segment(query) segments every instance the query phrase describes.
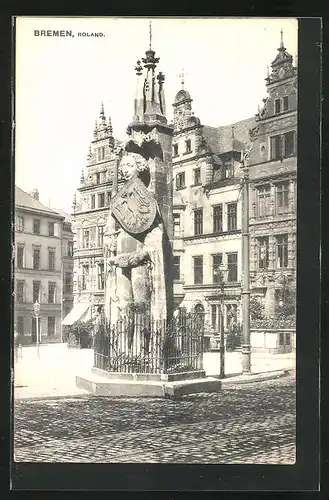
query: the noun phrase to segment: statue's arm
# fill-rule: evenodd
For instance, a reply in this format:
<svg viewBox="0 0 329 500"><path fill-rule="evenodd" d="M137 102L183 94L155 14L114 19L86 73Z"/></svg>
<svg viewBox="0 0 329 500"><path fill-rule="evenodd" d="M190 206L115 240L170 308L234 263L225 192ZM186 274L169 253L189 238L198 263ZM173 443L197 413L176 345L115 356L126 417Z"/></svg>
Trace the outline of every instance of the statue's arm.
<svg viewBox="0 0 329 500"><path fill-rule="evenodd" d="M126 253L118 255L110 260L110 264L111 263L121 268L125 268L126 267L130 268L137 267L143 264L149 260L149 253L146 249L138 252Z"/></svg>

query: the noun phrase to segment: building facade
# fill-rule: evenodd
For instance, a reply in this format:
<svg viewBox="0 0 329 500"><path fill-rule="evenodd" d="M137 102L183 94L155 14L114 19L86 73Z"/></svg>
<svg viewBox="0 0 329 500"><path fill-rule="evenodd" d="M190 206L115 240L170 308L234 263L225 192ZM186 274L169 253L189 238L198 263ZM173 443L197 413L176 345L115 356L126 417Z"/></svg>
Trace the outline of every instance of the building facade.
<svg viewBox="0 0 329 500"><path fill-rule="evenodd" d="M220 330L222 296L224 292L224 328L229 327L230 323L240 321L240 307L242 262L241 247L241 219L242 215L240 182L241 172L241 153L249 137L249 129L254 127L256 119L252 118L230 125L216 128L201 125L200 119L192 114L192 100L188 92L182 88L176 96L174 104L173 172L174 178L174 242L175 290L176 304L190 311L204 313L207 322L216 333ZM227 280L222 290L220 268L221 263L228 269Z"/></svg>
<svg viewBox="0 0 329 500"><path fill-rule="evenodd" d="M272 71L266 78L268 97L263 100L263 106L255 116L228 126L218 128L203 126L198 118L193 115L190 95L184 88L177 93L174 104L173 172L174 176L174 253L176 305L185 306L188 310L204 312L206 320L214 331L219 331L221 318L221 300L224 292L224 329L228 328L232 321L241 321L242 242L241 227L243 205L241 197L241 153L249 141L254 145L250 157L250 238L251 296L257 297L263 305L265 317L275 316L278 306L284 299L284 290L287 284L295 288L296 214L296 183L297 69L293 65L293 57L286 51L282 40L276 57L272 63ZM223 292L217 270L222 262L229 271Z"/></svg>
<svg viewBox="0 0 329 500"><path fill-rule="evenodd" d="M61 321L63 313L62 293L63 287L63 270L72 265L72 256L66 255L66 264L64 264L62 248L64 241L72 241L73 234L65 224L65 217L54 210L42 204L39 200L39 194L36 189L30 195L16 186L15 191L15 239L14 272L15 285L14 300L15 304L14 311L15 329L22 343L37 343L37 322L39 325L39 342L53 342L60 341L62 337L62 330ZM40 314L38 323L34 313L34 302L40 302ZM66 298L71 302L73 297L71 292Z"/></svg>
<svg viewBox="0 0 329 500"><path fill-rule="evenodd" d="M105 118L104 108L102 104L99 118L96 122L93 137L91 142L87 159L86 175L82 172L78 189L79 197L78 201L74 199L73 205L72 224L74 235L73 251L74 255L73 282L75 311L63 322L68 326L84 316L84 320L93 317L99 308L104 306L104 291L105 285L103 247L105 227L107 222L109 204L111 197L111 192L114 164L116 160L115 148L116 142L113 137L111 121Z"/></svg>
<svg viewBox="0 0 329 500"><path fill-rule="evenodd" d="M281 33L281 43L266 80L268 95L263 101L263 105L256 116L256 124L251 133L253 144L250 159L250 253L251 287L252 294L259 297L264 304L266 317L275 316L281 303L285 300L284 294L287 286L295 290L296 285L296 221L297 199L297 69L293 64L293 59L284 46Z"/></svg>

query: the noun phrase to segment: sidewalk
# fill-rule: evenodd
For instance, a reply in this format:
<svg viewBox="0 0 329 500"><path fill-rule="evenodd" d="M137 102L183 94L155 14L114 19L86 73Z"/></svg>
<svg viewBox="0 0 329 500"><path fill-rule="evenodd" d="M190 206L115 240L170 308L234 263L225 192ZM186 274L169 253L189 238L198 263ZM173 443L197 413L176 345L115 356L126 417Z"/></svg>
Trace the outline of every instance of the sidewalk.
<svg viewBox="0 0 329 500"><path fill-rule="evenodd" d="M14 399L50 397L56 396L61 397L85 395L90 393L76 387L76 375L87 374L93 365L93 349L83 349L67 348L67 344L50 344L39 346L40 358L38 358L37 348L33 346L23 347L14 368ZM257 353L251 353L252 374L261 373L265 374L273 371L286 370L295 370L295 353L276 355ZM229 380L241 375L241 352L225 353L225 372ZM220 363L219 353L204 353L204 367L207 376L218 376Z"/></svg>

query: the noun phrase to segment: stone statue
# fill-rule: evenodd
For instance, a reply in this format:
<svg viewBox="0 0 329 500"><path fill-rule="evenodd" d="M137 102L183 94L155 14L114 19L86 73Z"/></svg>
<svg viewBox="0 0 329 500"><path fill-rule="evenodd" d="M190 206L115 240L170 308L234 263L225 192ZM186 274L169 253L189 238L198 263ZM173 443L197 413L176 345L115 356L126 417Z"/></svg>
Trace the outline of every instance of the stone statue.
<svg viewBox="0 0 329 500"><path fill-rule="evenodd" d="M117 230L107 235L106 244L105 263L107 276L105 294L105 314L108 322L112 327L118 319L126 317L136 312L156 319L166 319L166 290L165 286L163 244L164 231L160 213L154 195L148 188L150 180L150 174L148 162L144 157L136 153L124 153L119 164L119 178L125 182L111 201L108 226L113 226L113 218L117 224Z"/></svg>

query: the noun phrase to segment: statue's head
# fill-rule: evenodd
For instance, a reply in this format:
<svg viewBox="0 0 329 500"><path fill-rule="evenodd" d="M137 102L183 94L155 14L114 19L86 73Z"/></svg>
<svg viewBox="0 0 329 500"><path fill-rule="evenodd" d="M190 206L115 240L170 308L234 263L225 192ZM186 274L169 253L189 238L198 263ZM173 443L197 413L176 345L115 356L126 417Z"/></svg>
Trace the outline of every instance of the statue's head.
<svg viewBox="0 0 329 500"><path fill-rule="evenodd" d="M127 153L122 156L119 167L119 175L122 179L126 181L136 175L142 179L146 184L145 179L149 178L149 166L147 161L142 155L135 153Z"/></svg>

